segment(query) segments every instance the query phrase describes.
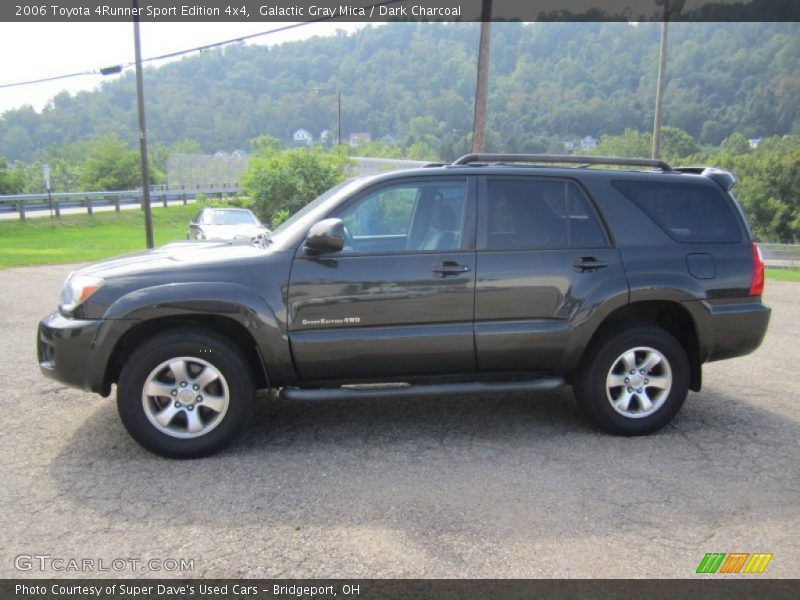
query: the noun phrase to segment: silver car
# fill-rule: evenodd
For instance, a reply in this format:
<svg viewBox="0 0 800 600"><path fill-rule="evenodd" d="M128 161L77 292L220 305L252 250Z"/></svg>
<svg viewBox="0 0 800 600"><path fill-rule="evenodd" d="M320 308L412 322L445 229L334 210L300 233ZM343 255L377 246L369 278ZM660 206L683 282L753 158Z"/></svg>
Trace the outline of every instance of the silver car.
<svg viewBox="0 0 800 600"><path fill-rule="evenodd" d="M268 228L260 223L252 211L246 209L232 208L205 208L200 210L190 223L187 233L187 239L192 240L248 240L269 232Z"/></svg>

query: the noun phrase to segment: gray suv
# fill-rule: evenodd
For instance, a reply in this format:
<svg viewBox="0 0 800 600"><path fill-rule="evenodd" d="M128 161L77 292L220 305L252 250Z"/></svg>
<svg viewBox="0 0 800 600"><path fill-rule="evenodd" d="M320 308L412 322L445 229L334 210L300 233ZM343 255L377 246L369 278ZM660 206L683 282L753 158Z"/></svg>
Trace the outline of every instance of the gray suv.
<svg viewBox="0 0 800 600"><path fill-rule="evenodd" d="M743 213L730 191L735 181L729 173L711 168L672 168L661 161L545 155L469 155L451 163L348 180L311 202L272 233L251 243L183 242L90 265L69 275L58 310L40 322L37 343L41 371L65 383L107 396L116 383L118 409L126 429L144 448L169 457L194 457L215 453L231 441L247 425L257 389L276 389L287 400L532 393L571 383L579 406L596 425L615 434L636 435L654 432L669 422L682 406L688 390L700 390L702 363L752 353L765 336L771 310L761 302L765 269Z"/></svg>

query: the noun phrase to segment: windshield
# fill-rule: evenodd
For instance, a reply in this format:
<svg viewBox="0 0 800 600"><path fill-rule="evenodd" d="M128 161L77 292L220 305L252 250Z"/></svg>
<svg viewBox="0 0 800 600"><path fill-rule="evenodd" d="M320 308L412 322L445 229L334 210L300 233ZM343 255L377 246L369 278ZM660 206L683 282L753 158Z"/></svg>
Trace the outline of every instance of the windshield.
<svg viewBox="0 0 800 600"><path fill-rule="evenodd" d="M252 213L248 211L238 210L214 210L212 211L206 211L203 215L202 220L202 224L207 225L257 225L258 221Z"/></svg>

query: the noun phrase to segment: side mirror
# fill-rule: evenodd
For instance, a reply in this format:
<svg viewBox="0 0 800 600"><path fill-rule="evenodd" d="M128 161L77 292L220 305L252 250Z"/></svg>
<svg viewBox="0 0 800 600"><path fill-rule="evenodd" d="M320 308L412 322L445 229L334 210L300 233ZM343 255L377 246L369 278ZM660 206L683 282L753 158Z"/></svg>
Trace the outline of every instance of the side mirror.
<svg viewBox="0 0 800 600"><path fill-rule="evenodd" d="M305 249L313 253L319 253L336 252L341 251L344 247L345 240L344 225L340 218L329 218L321 221L312 226L305 241Z"/></svg>

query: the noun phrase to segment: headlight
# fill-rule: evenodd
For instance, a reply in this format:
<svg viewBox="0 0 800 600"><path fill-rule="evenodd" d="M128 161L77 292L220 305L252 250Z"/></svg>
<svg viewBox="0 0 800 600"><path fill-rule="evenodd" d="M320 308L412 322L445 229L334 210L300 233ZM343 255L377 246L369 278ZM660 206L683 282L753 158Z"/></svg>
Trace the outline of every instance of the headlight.
<svg viewBox="0 0 800 600"><path fill-rule="evenodd" d="M101 278L85 275L70 275L65 283L60 296L59 307L62 312L71 312L83 303L106 282Z"/></svg>

